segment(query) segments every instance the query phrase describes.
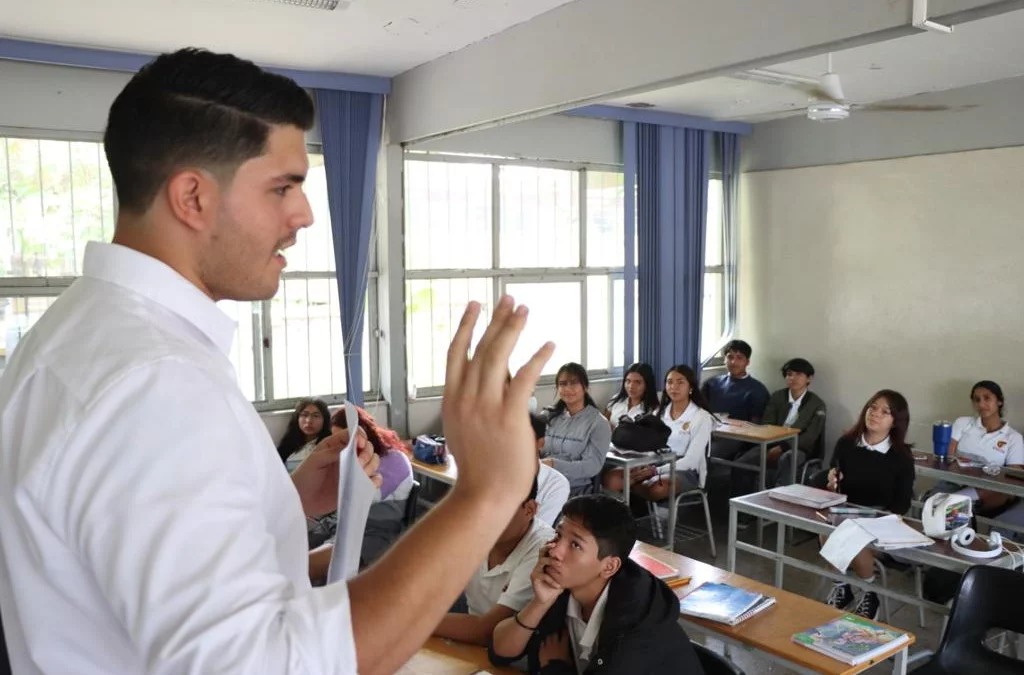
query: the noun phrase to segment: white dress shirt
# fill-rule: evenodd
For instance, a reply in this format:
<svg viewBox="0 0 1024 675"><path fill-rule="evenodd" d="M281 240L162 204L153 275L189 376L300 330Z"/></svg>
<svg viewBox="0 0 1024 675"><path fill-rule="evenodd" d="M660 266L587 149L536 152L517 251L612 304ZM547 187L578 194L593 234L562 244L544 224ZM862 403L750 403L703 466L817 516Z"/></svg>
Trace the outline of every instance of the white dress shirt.
<svg viewBox="0 0 1024 675"><path fill-rule="evenodd" d="M536 518L548 525L553 526L570 494L570 485L568 479L558 471L540 462L537 476L538 484L537 499L538 507Z"/></svg>
<svg viewBox="0 0 1024 675"><path fill-rule="evenodd" d="M676 471L697 471L699 476L699 485L704 486L707 470L706 450L709 443L714 424L714 417L691 401L681 414L675 420L671 416L671 403L662 414L662 421L672 430L667 443L678 458L674 465ZM661 465L658 469L659 475L668 476L671 465Z"/></svg>
<svg viewBox="0 0 1024 675"><path fill-rule="evenodd" d="M577 671L581 675L586 671L598 639L602 623L610 585L610 582L605 587L595 604L589 620L585 621L582 617L582 608L576 599L570 593L566 614L566 621Z"/></svg>
<svg viewBox="0 0 1024 675"><path fill-rule="evenodd" d="M612 429L618 426L619 421L621 417L627 416L633 419L642 415L646 412L646 408L642 402L634 406L630 407L628 398L626 398L609 404L605 407L609 414L609 419Z"/></svg>
<svg viewBox="0 0 1024 675"><path fill-rule="evenodd" d="M799 409L803 398L806 396L807 391L806 388L799 398L794 400L791 391L787 394L790 407L786 418L783 423L783 427L791 427L796 421L799 413Z"/></svg>
<svg viewBox="0 0 1024 675"><path fill-rule="evenodd" d="M515 611L522 609L534 597L530 575L537 564L540 548L556 536L552 528L535 517L530 528L513 550L503 562L491 568L487 568L487 560L483 561L471 578L465 590L469 613L477 616L487 614L497 603Z"/></svg>
<svg viewBox="0 0 1024 675"><path fill-rule="evenodd" d="M256 411L239 389L228 357L235 326L205 294L161 262L118 245L89 243L81 278L62 294L20 344L0 382L0 607L14 672L95 674L268 673L355 673L356 665L347 585L310 588L305 521L299 498Z"/></svg>

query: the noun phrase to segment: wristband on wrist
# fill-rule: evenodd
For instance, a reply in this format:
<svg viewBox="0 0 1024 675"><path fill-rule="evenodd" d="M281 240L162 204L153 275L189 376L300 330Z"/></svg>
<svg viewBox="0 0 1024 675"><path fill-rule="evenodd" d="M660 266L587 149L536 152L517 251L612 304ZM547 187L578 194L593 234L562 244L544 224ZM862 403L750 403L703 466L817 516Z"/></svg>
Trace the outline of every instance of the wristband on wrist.
<svg viewBox="0 0 1024 675"><path fill-rule="evenodd" d="M532 627L525 624L520 620L519 616L519 612L514 613L514 619L517 625L524 629L529 631L533 631L537 630L537 626Z"/></svg>

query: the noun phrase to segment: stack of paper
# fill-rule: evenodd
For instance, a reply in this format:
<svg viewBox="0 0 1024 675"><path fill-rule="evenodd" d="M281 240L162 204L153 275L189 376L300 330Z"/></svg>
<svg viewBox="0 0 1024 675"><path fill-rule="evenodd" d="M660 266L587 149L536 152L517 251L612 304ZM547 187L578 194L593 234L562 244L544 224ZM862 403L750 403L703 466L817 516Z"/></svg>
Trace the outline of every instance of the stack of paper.
<svg viewBox="0 0 1024 675"><path fill-rule="evenodd" d="M935 541L905 524L897 515L892 514L878 518L860 518L844 520L828 538L821 550L821 555L838 570L845 573L854 557L867 546L873 544L879 549L888 550L931 545Z"/></svg>
<svg viewBox="0 0 1024 675"><path fill-rule="evenodd" d="M846 495L799 484L791 484L785 486L774 488L769 491L769 496L774 499L817 509L821 509L848 501Z"/></svg>
<svg viewBox="0 0 1024 675"><path fill-rule="evenodd" d="M887 628L859 616L847 615L826 624L794 635L793 640L797 643L850 665L858 665L872 660L909 641L909 637L906 633Z"/></svg>
<svg viewBox="0 0 1024 675"><path fill-rule="evenodd" d="M680 613L734 626L775 604L775 598L722 583L706 582L691 592L680 601Z"/></svg>

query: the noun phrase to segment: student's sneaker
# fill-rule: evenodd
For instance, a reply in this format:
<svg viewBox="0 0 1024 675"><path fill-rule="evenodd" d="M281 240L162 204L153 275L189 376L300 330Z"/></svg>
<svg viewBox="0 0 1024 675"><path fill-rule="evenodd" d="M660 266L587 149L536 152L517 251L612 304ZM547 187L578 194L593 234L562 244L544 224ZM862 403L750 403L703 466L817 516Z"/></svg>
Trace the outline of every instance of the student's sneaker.
<svg viewBox="0 0 1024 675"><path fill-rule="evenodd" d="M826 604L840 610L844 609L854 601L854 594L851 587L848 583L834 583L825 601Z"/></svg>
<svg viewBox="0 0 1024 675"><path fill-rule="evenodd" d="M877 593L870 591L865 591L853 612L854 613L870 620L877 620L880 607L880 603Z"/></svg>

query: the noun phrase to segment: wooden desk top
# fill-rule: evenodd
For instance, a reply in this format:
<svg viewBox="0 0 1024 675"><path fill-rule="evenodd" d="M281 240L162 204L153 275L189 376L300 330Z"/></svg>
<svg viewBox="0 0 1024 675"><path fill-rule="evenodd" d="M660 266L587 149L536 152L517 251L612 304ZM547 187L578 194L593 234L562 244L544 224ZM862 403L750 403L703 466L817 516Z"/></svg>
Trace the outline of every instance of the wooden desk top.
<svg viewBox="0 0 1024 675"><path fill-rule="evenodd" d="M495 675L512 675L520 672L513 669L494 666L489 662L486 648L452 641L432 636L415 656L397 672L397 675L472 675L483 672L491 673Z"/></svg>
<svg viewBox="0 0 1024 675"><path fill-rule="evenodd" d="M1003 472L995 476L990 476L984 473L980 467L962 467L955 461L940 462L938 458L932 453L914 452L915 466L915 472L919 475L935 478L973 487L991 490L1024 498L1024 479L1010 476Z"/></svg>
<svg viewBox="0 0 1024 675"><path fill-rule="evenodd" d="M681 598L705 582L720 582L772 596L777 599L774 606L734 627L693 617L685 616L685 620L727 636L757 650L772 654L820 673L832 675L852 675L863 671L915 642L915 635L908 633L910 642L892 649L873 661L856 666L851 666L792 642L792 636L801 631L818 626L847 614L822 603L712 566L680 555L639 542L637 548L658 559L679 569L680 575L693 577L688 585L675 589L676 595Z"/></svg>
<svg viewBox="0 0 1024 675"><path fill-rule="evenodd" d="M457 466L454 458L449 454L446 464L428 464L416 459L411 459L412 468L414 472L453 486L457 479Z"/></svg>
<svg viewBox="0 0 1024 675"><path fill-rule="evenodd" d="M732 425L725 423L717 426L711 434L716 437L745 441L756 443L771 442L791 438L800 434L799 429L773 425Z"/></svg>

